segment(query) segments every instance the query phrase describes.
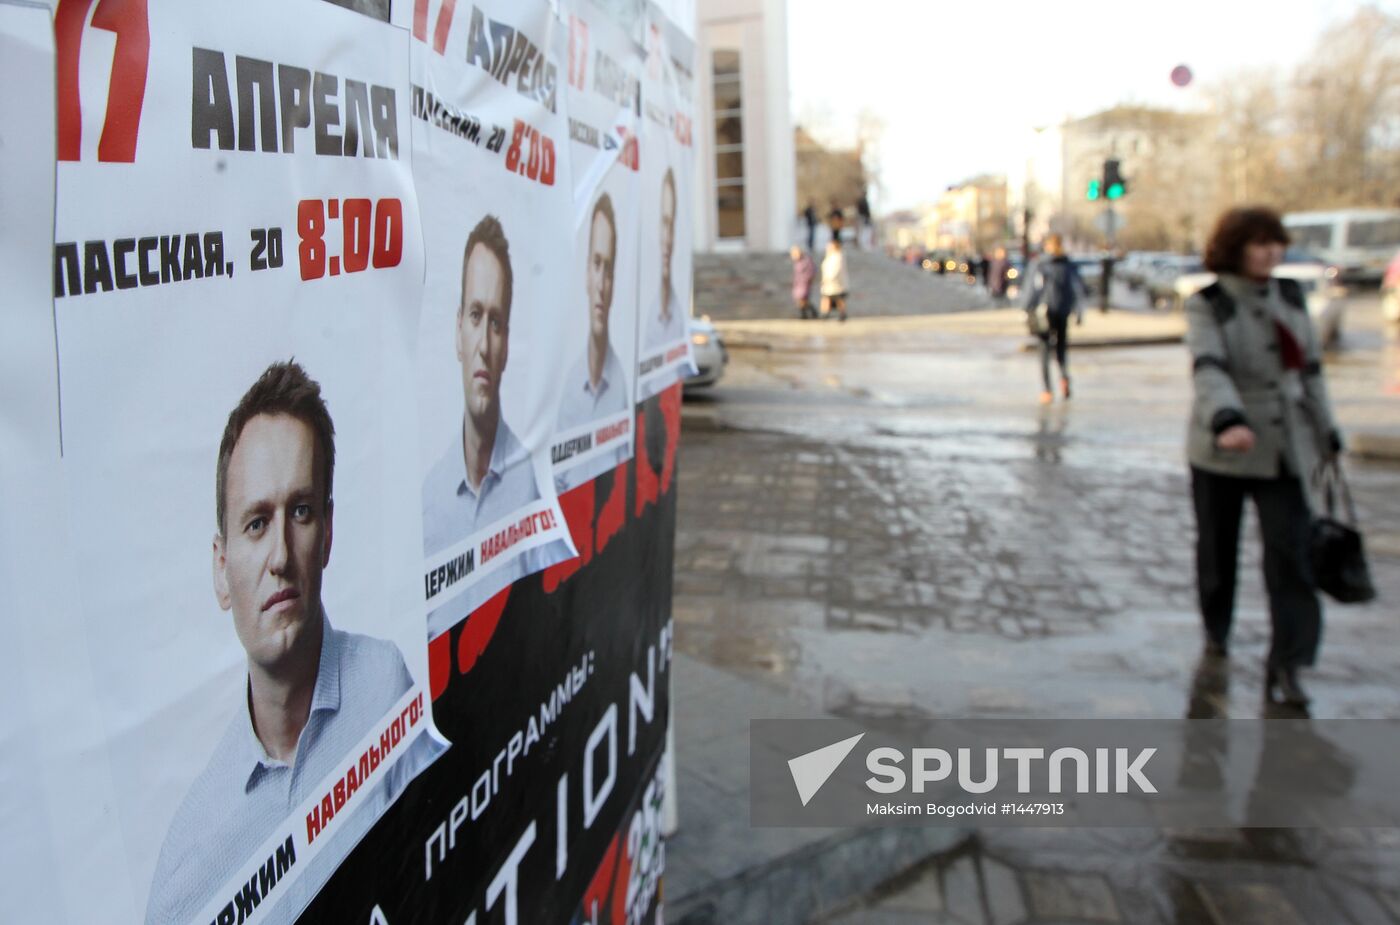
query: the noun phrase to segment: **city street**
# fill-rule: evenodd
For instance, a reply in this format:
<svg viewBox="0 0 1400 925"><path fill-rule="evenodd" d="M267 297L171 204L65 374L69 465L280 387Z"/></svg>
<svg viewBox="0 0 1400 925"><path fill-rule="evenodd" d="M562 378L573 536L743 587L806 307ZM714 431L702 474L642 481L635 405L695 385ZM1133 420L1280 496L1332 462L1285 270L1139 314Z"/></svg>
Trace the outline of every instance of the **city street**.
<svg viewBox="0 0 1400 925"><path fill-rule="evenodd" d="M731 367L717 388L686 398L681 456L674 615L680 653L802 701L816 714L917 729L927 719L953 717L1184 717L1189 710L1234 718L1265 716L1262 662L1269 631L1252 513L1242 548L1241 591L1228 671L1202 680L1196 673L1201 647L1192 568L1193 523L1182 447L1190 367L1181 344L1105 347L1073 353L1074 399L1040 407L1038 360L1015 330L961 315L883 323L784 322L732 334ZM1400 831L1290 831L1001 830L980 835L957 854L930 859L834 919L844 922L1400 922ZM1315 718L1400 717L1400 462L1348 460L1381 599L1364 607L1326 607L1325 640L1318 668L1306 675ZM1339 415L1348 432L1400 426L1400 343L1384 330L1373 292L1350 299L1344 349L1329 359L1328 374ZM1090 341L1109 326L1094 310L1078 335Z"/></svg>

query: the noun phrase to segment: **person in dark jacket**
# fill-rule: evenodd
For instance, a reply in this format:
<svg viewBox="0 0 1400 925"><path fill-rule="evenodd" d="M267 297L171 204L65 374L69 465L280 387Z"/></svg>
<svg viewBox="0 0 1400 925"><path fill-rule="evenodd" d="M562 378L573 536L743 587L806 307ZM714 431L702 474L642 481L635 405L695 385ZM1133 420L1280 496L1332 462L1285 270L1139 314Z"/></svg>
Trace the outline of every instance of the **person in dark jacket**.
<svg viewBox="0 0 1400 925"><path fill-rule="evenodd" d="M1034 269L1025 309L1038 317L1043 387L1040 397L1041 404L1050 404L1054 398L1051 375L1051 358L1052 350L1060 371L1060 384L1063 398L1067 400L1071 395L1068 367L1068 326L1070 317L1074 315L1080 325L1083 320L1083 304L1089 293L1074 263L1065 255L1061 235L1049 234L1044 242L1044 253Z"/></svg>
<svg viewBox="0 0 1400 925"><path fill-rule="evenodd" d="M1309 699L1298 681L1297 670L1314 664L1320 640L1322 614L1310 563L1311 504L1306 486L1320 463L1341 451L1342 441L1334 421L1321 364L1321 348L1297 282L1271 277L1290 240L1277 213L1265 208L1239 208L1220 217L1204 253L1204 263L1219 279L1187 301L1188 343L1193 360L1194 397L1187 444L1198 533L1196 553L1198 589L1207 656L1225 658L1233 615L1239 536L1244 498L1253 498L1264 545L1263 567L1272 627L1272 642L1266 664L1266 696L1296 707L1305 706Z"/></svg>
<svg viewBox="0 0 1400 925"><path fill-rule="evenodd" d="M986 283L989 293L997 305L1004 304L1008 287L1008 273L1010 266L1005 249L998 246L988 266Z"/></svg>
<svg viewBox="0 0 1400 925"><path fill-rule="evenodd" d="M827 221L830 231L831 239L840 242L842 237L842 232L845 222L845 217L844 213L840 207L833 205L828 215Z"/></svg>

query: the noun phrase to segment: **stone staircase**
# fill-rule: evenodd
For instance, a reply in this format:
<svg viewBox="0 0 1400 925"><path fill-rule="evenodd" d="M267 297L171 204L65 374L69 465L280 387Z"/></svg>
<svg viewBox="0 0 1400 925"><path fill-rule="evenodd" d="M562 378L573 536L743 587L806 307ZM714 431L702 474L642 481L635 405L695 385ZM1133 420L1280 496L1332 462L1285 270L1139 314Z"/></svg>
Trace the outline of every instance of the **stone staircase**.
<svg viewBox="0 0 1400 925"><path fill-rule="evenodd" d="M991 308L992 302L981 287L967 284L962 276L939 276L891 259L881 254L848 247L846 252L851 291L847 310L854 317L939 314ZM695 315L708 315L716 321L779 319L796 317L790 294L792 265L786 252L694 255Z"/></svg>

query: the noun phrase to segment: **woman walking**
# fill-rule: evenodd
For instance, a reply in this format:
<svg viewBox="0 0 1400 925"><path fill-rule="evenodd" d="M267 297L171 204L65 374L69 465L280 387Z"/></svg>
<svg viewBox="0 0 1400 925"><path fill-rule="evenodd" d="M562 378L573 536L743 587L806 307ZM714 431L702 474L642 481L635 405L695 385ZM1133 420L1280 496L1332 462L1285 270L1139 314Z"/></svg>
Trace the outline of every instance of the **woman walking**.
<svg viewBox="0 0 1400 925"><path fill-rule="evenodd" d="M1196 552L1198 591L1208 657L1225 658L1233 616L1240 526L1244 500L1251 497L1257 510L1264 547L1263 568L1272 627L1272 641L1266 664L1266 696L1300 708L1310 700L1298 680L1298 669L1313 665L1319 647L1322 615L1308 555L1312 517L1306 486L1321 462L1332 459L1341 449L1323 375L1320 346L1300 287L1295 281L1271 277L1289 240L1278 214L1266 208L1238 208L1225 213L1218 221L1203 255L1205 264L1219 279L1187 301L1188 343L1193 359L1194 404L1189 424L1188 453L1198 534Z"/></svg>
<svg viewBox="0 0 1400 925"><path fill-rule="evenodd" d="M821 313L823 318L829 318L832 312L839 311L839 319L843 322L847 320L846 304L849 288L849 282L844 253L839 236L834 238L828 243L821 267L821 281L820 290L822 298Z"/></svg>
<svg viewBox="0 0 1400 925"><path fill-rule="evenodd" d="M1044 326L1040 333L1043 388L1040 397L1041 404L1050 404L1054 398L1051 375L1051 358L1052 350L1060 371L1060 385L1063 398L1067 400L1072 396L1068 368L1068 324L1072 314L1080 325L1083 320L1083 301L1087 296L1087 289L1074 263L1065 255L1061 235L1051 233L1044 241L1045 254L1038 263L1035 272L1035 280L1026 303L1027 311L1044 315Z"/></svg>

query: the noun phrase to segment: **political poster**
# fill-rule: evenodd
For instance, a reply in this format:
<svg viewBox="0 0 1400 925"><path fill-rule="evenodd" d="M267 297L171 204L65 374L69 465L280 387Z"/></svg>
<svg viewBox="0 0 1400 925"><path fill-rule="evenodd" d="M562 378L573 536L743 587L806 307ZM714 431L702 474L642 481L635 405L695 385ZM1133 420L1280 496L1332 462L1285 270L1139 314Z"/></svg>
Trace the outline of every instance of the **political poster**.
<svg viewBox="0 0 1400 925"><path fill-rule="evenodd" d="M555 492L549 449L556 422L560 370L574 361L578 346L558 335L569 307L561 296L574 283L571 186L562 80L565 35L548 3L491 2L430 4L421 0L393 12L411 31L413 174L419 193L427 265L418 342L423 581L430 637L435 638L460 622L508 584L574 554Z"/></svg>
<svg viewBox="0 0 1400 925"><path fill-rule="evenodd" d="M67 564L75 581L82 632L71 655L90 669L99 735L74 741L59 763L96 762L103 770L103 813L94 814L77 793L52 826L67 838L116 832L119 850L93 858L59 885L70 921L292 922L412 778L446 749L432 729L422 599L414 361L424 256L411 167L407 34L326 3L248 0L231 16L179 0L61 2L54 8L57 178L52 266ZM35 907L18 917L47 921L48 909Z"/></svg>
<svg viewBox="0 0 1400 925"><path fill-rule="evenodd" d="M0 352L0 574L12 602L0 614L13 663L0 682L0 896L16 921L248 923L346 921L372 923L660 921L665 855L658 814L666 789L680 384L637 398L644 255L657 266L661 179L647 193L645 141L645 18L634 0L586 11L585 96L572 123L570 2L404 0L386 23L319 0L249 0L236 8L185 0L0 0L0 79L25 91L0 97L0 260L7 288ZM596 206L606 192L618 226L606 331L628 384L629 408L587 422L604 453L556 462L565 374L595 330L588 276L590 252L606 257ZM533 479L491 514L489 493L518 461ZM521 451L484 450L493 405ZM441 505L430 476L445 457L464 472ZM599 148L578 145L596 121ZM387 14L388 4L367 0L354 8Z"/></svg>
<svg viewBox="0 0 1400 925"><path fill-rule="evenodd" d="M681 388L675 386L638 407L636 457L561 496L561 505L579 556L515 583L430 645L433 711L440 729L454 743L451 750L417 779L308 908L306 922L384 922L388 925L475 921L481 923L658 922L666 848L658 836L658 808L664 796L663 750L669 713L673 635L671 611Z"/></svg>
<svg viewBox="0 0 1400 925"><path fill-rule="evenodd" d="M638 373L640 398L650 397L696 372L688 327L691 312L692 258L692 176L694 157L692 129L694 108L693 43L658 7L649 4L646 21L646 61L643 86L643 114L641 140L642 238L640 249L640 340Z"/></svg>
<svg viewBox="0 0 1400 925"><path fill-rule="evenodd" d="M639 48L611 18L587 0L575 0L560 10L568 23L568 63L566 87L573 194L572 263L564 298L567 308L557 331L567 346L565 371L560 381L559 410L551 451L557 488L562 492L609 470L632 456L638 302L640 101L642 60Z"/></svg>

